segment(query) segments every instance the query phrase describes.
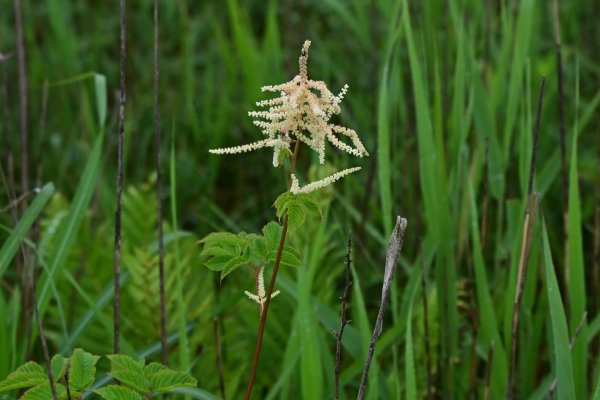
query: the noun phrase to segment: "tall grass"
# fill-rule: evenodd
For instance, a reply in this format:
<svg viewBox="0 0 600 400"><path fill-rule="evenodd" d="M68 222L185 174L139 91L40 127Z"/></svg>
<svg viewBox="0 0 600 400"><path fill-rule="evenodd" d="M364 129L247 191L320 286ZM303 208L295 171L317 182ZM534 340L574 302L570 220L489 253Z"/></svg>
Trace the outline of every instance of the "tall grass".
<svg viewBox="0 0 600 400"><path fill-rule="evenodd" d="M593 291L593 244L599 228L593 214L600 201L597 134L600 104L597 21L600 5L593 2L559 2L564 99L559 97L552 2L526 0L483 2L474 0L417 2L341 0L192 2L160 2L160 113L177 128L162 189L171 216L163 221L167 297L170 366L191 371L201 388L179 392L182 397L215 399L220 391L213 320L219 318L226 398L242 396L257 328L255 306L242 295L251 286L242 274L221 284L200 267L193 240L219 228L252 231L274 217L271 202L286 179L257 153L229 159L207 156L207 148L248 141L258 134L246 114L262 96L259 87L285 78L295 70L298 46L307 38L315 43L311 67L315 78L330 82L333 91L350 84L341 120L356 130L375 160L363 163L364 174L350 177L332 191L319 193L328 210L323 225L312 224L297 240L306 267L298 271L282 271L277 284L282 294L272 303L254 395L266 399L322 399L333 395L336 337L330 332L339 328L339 298L343 290L347 231L355 232L350 303L342 342L344 357L340 373L340 399L355 398L381 293L385 244L397 213L411 220L391 298L389 320L376 348L366 399L423 398L430 388L439 398L503 397L507 392L513 303L516 290L538 77L548 76L533 189L540 194L540 213L546 222L533 230L528 277L523 290L515 371L516 398L545 398L557 377L555 398L583 399L600 394L599 312ZM114 208L119 69L118 52L119 19L111 2L22 1L23 39L27 55L27 155L21 155L18 57L1 58L7 72L8 118L0 124L3 140L10 135L16 177L26 170L29 183L37 181L32 171L40 170L43 185L12 223L9 195L0 199L0 355L0 380L27 358L43 359L36 337L19 334L28 320L25 291L15 260L21 243L31 250L35 265L39 306L51 352L67 354L78 345L99 353L113 351L105 339L112 334L111 250ZM122 158L127 192L154 182L153 68L153 2L128 2L127 125ZM161 328L134 310L122 310L122 352L159 360ZM4 54L18 53L14 8L0 14L0 51ZM126 245L123 260L156 260L156 232L145 232L143 257ZM567 194L563 190L559 106L562 100L566 127ZM123 262L123 308L135 305L129 290L135 266ZM156 196L139 189L137 206L156 215ZM44 80L49 82L45 136L41 126ZM431 344L432 388L428 387L425 339ZM139 215L124 208L123 222L145 226ZM147 298L159 297L158 287L149 276ZM428 338L424 335L424 303L428 305ZM334 155L329 162L344 166L346 158ZM563 197L568 201L567 219L563 219ZM8 162L8 152L0 152L3 168ZM421 287L421 274L425 274L427 291Z"/></svg>

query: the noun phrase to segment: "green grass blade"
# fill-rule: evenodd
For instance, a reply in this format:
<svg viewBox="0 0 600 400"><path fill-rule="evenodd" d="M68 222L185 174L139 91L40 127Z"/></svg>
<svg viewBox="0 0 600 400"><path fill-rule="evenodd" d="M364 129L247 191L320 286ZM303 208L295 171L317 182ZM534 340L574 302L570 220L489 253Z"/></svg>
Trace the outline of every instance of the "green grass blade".
<svg viewBox="0 0 600 400"><path fill-rule="evenodd" d="M190 358L189 341L186 329L186 305L183 296L183 285L182 268L179 249L179 244L177 240L174 243L176 270L176 310L172 317L176 319L179 333L179 369L188 372L190 367ZM174 138L171 145L170 162L171 205L172 221L173 231L177 232L177 197L176 193L177 183L175 149Z"/></svg>
<svg viewBox="0 0 600 400"><path fill-rule="evenodd" d="M3 276L18 250L21 243L27 234L32 225L35 221L54 192L55 191L53 183L48 183L42 188L17 224L17 225L5 241L0 250L0 278Z"/></svg>
<svg viewBox="0 0 600 400"><path fill-rule="evenodd" d="M543 238L543 245L545 272L545 285L548 298L552 334L554 359L554 368L558 382L557 387L558 400L565 400L576 399L575 392L575 384L572 365L571 353L569 347L569 337L565 313L551 255L545 221L543 221L543 226L542 230Z"/></svg>
<svg viewBox="0 0 600 400"><path fill-rule="evenodd" d="M583 252L581 205L579 186L577 146L577 130L578 121L576 115L574 129L572 135L572 142L570 163L568 209L568 243L567 247L568 258L567 263L570 312L570 334L573 336L586 310L586 285L585 268ZM587 335L587 322L584 322L576 342L572 350L573 368L577 398L582 399L587 398L587 366L588 358ZM576 109L578 109L579 101L579 85L577 72L576 95Z"/></svg>
<svg viewBox="0 0 600 400"><path fill-rule="evenodd" d="M49 258L48 265L48 274L42 275L38 284L37 296L39 305L39 314L43 318L51 298L51 284L55 277L60 276L60 272L65 266L68 257L75 243L84 216L87 211L93 193L95 189L101 166L101 161L103 138L101 133L96 139L91 152L67 216L56 235L60 239Z"/></svg>

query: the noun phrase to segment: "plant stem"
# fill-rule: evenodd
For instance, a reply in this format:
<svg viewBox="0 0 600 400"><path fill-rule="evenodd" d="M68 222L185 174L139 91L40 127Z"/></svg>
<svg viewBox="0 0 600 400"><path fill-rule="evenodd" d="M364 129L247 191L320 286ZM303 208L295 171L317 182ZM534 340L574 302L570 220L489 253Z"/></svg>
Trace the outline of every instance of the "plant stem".
<svg viewBox="0 0 600 400"><path fill-rule="evenodd" d="M120 81L119 114L118 146L117 175L117 201L115 213L115 238L114 261L114 353L120 353L120 282L121 236L121 225L123 178L123 156L125 120L126 86L125 73L126 51L126 32L125 9L125 0L120 0Z"/></svg>
<svg viewBox="0 0 600 400"><path fill-rule="evenodd" d="M341 368L343 350L342 345L342 339L345 327L350 321L346 319L346 314L349 292L351 285L352 285L350 267L351 263L352 241L352 234L350 233L348 237L346 260L346 280L343 295L340 299L342 304L340 323L340 328L337 334L336 341L335 375L335 399L339 400L339 380Z"/></svg>
<svg viewBox="0 0 600 400"><path fill-rule="evenodd" d="M254 382L255 381L262 344L268 311L277 275L281 260L282 253L288 229L288 216L287 211L284 219L281 236L272 274L262 311L260 317L258 333L253 361L248 384L245 393L244 400L250 400ZM294 149L291 161L290 178L295 172L296 162L301 141L297 140ZM291 184L291 177L290 179L290 186Z"/></svg>

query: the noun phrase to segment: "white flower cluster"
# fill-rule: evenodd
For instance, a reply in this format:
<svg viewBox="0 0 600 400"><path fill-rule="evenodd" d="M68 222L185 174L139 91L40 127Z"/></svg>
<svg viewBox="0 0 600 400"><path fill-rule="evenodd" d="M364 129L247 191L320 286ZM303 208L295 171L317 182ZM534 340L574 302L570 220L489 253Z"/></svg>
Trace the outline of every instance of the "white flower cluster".
<svg viewBox="0 0 600 400"><path fill-rule="evenodd" d="M244 292L250 299L258 303L261 309L262 314L262 307L266 299L266 294L264 280L264 267L261 267L258 272L257 279L257 294L254 294L247 291ZM281 292L278 290L272 293L271 300Z"/></svg>
<svg viewBox="0 0 600 400"><path fill-rule="evenodd" d="M299 182L294 174L291 175L292 182L290 190L293 194L307 194L309 193L327 186L333 183L343 177L349 174L357 171L361 169L361 167L356 167L352 168L349 168L333 174L323 179L313 182L302 187L299 186Z"/></svg>
<svg viewBox="0 0 600 400"><path fill-rule="evenodd" d="M262 87L262 91L279 93L280 97L256 102L258 107L268 107L268 110L249 112L249 116L256 118L253 122L256 126L260 127L266 139L245 145L233 147L209 150L215 154L228 154L241 153L265 147L270 147L274 148L273 163L275 167L279 166L280 152L285 151L291 153L290 147L296 141L301 141L319 154L319 161L322 165L325 160L325 145L327 141L337 148L355 156L360 157L369 155L355 131L329 122L332 115L339 114L341 110L339 105L346 94L349 86L345 85L337 96L331 92L323 81L316 81L308 79L308 50L311 42L307 40L304 43L299 61L299 74L290 81L282 84ZM347 170L331 176L337 179L351 172ZM326 179L315 183L328 181L322 187L332 182ZM348 143L340 139L344 137L348 139ZM307 188L310 184L299 190Z"/></svg>

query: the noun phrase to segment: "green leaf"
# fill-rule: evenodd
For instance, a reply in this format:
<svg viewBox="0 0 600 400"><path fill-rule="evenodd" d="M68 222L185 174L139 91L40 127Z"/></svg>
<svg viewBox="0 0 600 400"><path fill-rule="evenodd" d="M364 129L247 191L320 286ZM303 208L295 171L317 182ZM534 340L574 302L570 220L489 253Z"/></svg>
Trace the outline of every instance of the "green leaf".
<svg viewBox="0 0 600 400"><path fill-rule="evenodd" d="M94 391L105 400L142 400L142 396L136 392L124 386L110 385Z"/></svg>
<svg viewBox="0 0 600 400"><path fill-rule="evenodd" d="M35 386L48 381L48 377L43 368L37 363L31 361L21 366L16 370L7 376L7 378L0 382L0 392L3 392L16 389Z"/></svg>
<svg viewBox="0 0 600 400"><path fill-rule="evenodd" d="M553 341L554 367L557 379L557 394L558 399L576 399L571 353L569 346L569 338L566 318L564 309L552 259L547 233L545 221L543 221L543 247L546 285L552 331L551 337Z"/></svg>
<svg viewBox="0 0 600 400"><path fill-rule="evenodd" d="M172 390L176 388L190 386L195 387L197 383L196 379L192 378L189 374L182 372L170 370L166 370L160 372L153 375L151 379L153 392L167 392Z"/></svg>
<svg viewBox="0 0 600 400"><path fill-rule="evenodd" d="M288 227L289 231L292 232L294 231L304 223L305 219L305 214L304 209L302 205L299 201L291 201L287 203Z"/></svg>
<svg viewBox="0 0 600 400"><path fill-rule="evenodd" d="M152 375L160 372L169 370L169 368L159 363L153 362L149 364L144 368L144 373L146 377L150 378Z"/></svg>
<svg viewBox="0 0 600 400"><path fill-rule="evenodd" d="M64 357L58 353L57 355L53 356L51 362L51 366L53 377L55 381L59 381L63 376L67 368L69 363L69 359Z"/></svg>
<svg viewBox="0 0 600 400"><path fill-rule="evenodd" d="M230 255L223 255L221 256L216 256L206 261L204 264L208 269L215 271L222 271L227 263L231 260L232 256Z"/></svg>
<svg viewBox="0 0 600 400"><path fill-rule="evenodd" d="M143 374L144 368L144 363L145 363L143 359L136 360L129 356L120 354L115 354L113 355L108 355L107 357L111 362L111 371L125 370L129 370Z"/></svg>
<svg viewBox="0 0 600 400"><path fill-rule="evenodd" d="M309 194L300 194L296 195L296 199L304 206L305 210L313 214L318 216L322 221L323 215L320 207L317 201Z"/></svg>
<svg viewBox="0 0 600 400"><path fill-rule="evenodd" d="M282 252L280 261L282 265L293 267L301 267L304 265L300 259L298 254L295 249L290 246L285 246ZM276 255L276 251L273 252L273 259Z"/></svg>
<svg viewBox="0 0 600 400"><path fill-rule="evenodd" d="M221 275L221 281L228 275L232 272L241 267L249 263L249 258L248 253L244 255L231 258L224 266Z"/></svg>
<svg viewBox="0 0 600 400"><path fill-rule="evenodd" d="M94 82L96 98L96 103L98 115L99 124L102 129L105 124L107 112L107 91L106 78L104 75L95 73L94 76Z"/></svg>
<svg viewBox="0 0 600 400"><path fill-rule="evenodd" d="M142 393L146 393L150 392L151 388L150 382L143 373L136 371L124 369L114 370L109 374L124 384Z"/></svg>
<svg viewBox="0 0 600 400"><path fill-rule="evenodd" d="M4 242L0 250L0 278L2 277L19 248L21 242L40 213L54 192L55 190L53 184L51 183L45 185L25 212L8 238Z"/></svg>
<svg viewBox="0 0 600 400"><path fill-rule="evenodd" d="M75 349L70 359L69 382L69 386L76 390L80 390L82 391L91 387L95 380L96 368L96 364L100 357L91 354L79 349Z"/></svg>
<svg viewBox="0 0 600 400"><path fill-rule="evenodd" d="M284 192L275 200L274 205L274 206L276 210L276 216L280 219L284 214L287 207L287 203L293 196L293 194L289 192Z"/></svg>
<svg viewBox="0 0 600 400"><path fill-rule="evenodd" d="M282 226L275 222L270 222L262 228L263 235L265 240L266 246L268 250L273 250L278 248L281 238Z"/></svg>
<svg viewBox="0 0 600 400"><path fill-rule="evenodd" d="M218 246L222 247L226 246L233 247L240 246L243 242L238 236L229 232L213 232L201 239L198 243L203 243L207 246Z"/></svg>
<svg viewBox="0 0 600 400"><path fill-rule="evenodd" d="M46 377L46 382L42 384L38 385L27 391L21 396L19 400L50 400L53 398L51 389ZM67 395L66 388L61 384L56 384L55 387L57 395L60 400L65 399ZM72 397L75 394L71 393Z"/></svg>

